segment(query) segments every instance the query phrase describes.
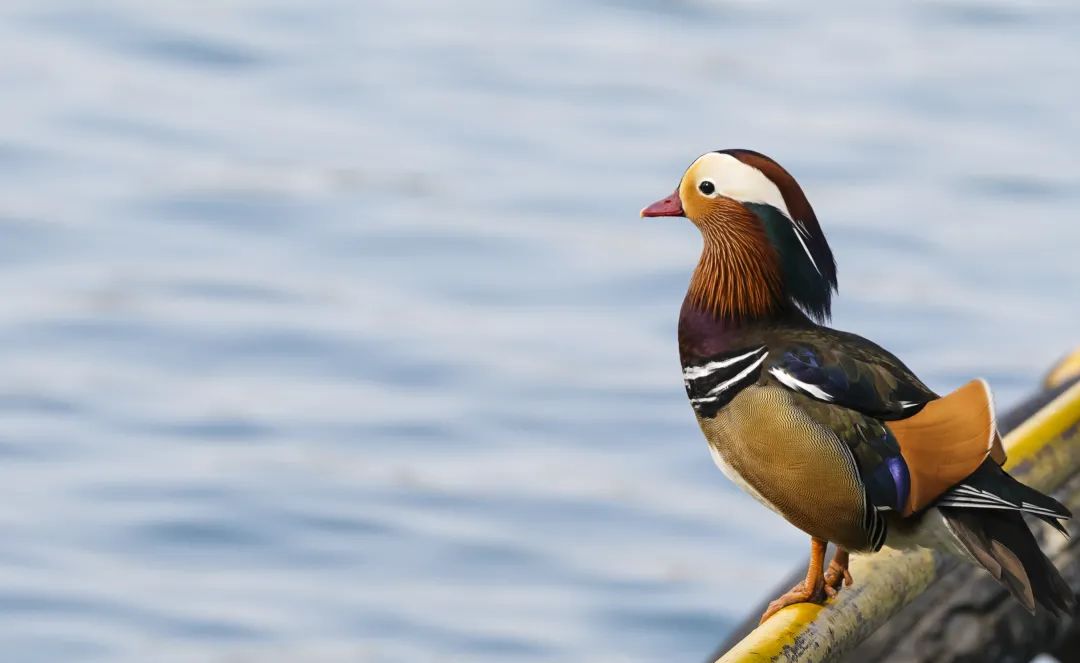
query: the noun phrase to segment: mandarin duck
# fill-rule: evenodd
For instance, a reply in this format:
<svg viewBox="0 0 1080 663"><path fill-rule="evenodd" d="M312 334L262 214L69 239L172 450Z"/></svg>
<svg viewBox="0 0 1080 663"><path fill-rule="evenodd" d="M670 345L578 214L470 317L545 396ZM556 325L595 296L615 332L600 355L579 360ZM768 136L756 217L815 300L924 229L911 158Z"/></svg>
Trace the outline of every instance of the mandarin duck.
<svg viewBox="0 0 1080 663"><path fill-rule="evenodd" d="M761 622L782 608L798 602L822 602L853 581L848 570L849 553L874 553L885 545L902 549L918 546L946 551L983 566L1032 613L1037 603L1054 612L1072 613L1076 597L1038 545L1021 514L1028 513L1065 532L1060 522L1072 515L1061 503L1015 480L1001 466L1005 460L989 386L979 378L943 397L930 390L899 358L865 338L827 327L833 292L837 290L836 262L811 206L794 176L769 157L751 150L730 149L703 154L687 169L674 193L641 210L642 217L686 217L696 225L705 241L678 318L678 343L685 389L716 464L734 483L811 537L811 557L804 581L768 605ZM826 569L824 559L829 541L837 550Z"/></svg>

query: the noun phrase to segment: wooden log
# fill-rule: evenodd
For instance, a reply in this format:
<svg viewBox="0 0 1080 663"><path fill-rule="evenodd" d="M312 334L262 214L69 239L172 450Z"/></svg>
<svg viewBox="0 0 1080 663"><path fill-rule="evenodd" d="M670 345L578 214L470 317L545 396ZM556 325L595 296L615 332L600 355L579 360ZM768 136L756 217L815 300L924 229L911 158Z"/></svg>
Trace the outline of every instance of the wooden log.
<svg viewBox="0 0 1080 663"><path fill-rule="evenodd" d="M983 570L964 566L948 556L925 550L902 552L886 549L874 555L853 557L852 571L857 582L825 606L802 604L784 609L760 627L753 628L757 617L752 615L712 657L720 663L778 661L839 661L933 585L952 586L952 594L960 594L957 588L985 582L997 587L991 578L976 578ZM1000 421L1010 456L1007 467L1018 479L1048 493L1080 471L1080 382L1058 386L1019 407ZM851 661L885 660L887 654L901 656L893 660L929 660L920 652L901 651L900 642L922 622L917 608L898 618L891 638L883 634L853 654ZM1048 634L1034 631L1047 647L1074 637L1069 623ZM953 618L954 628L970 615L958 608ZM787 580L778 594L801 579L801 570ZM942 600L927 599L925 603L936 607ZM937 596L949 595L949 589L935 590ZM1055 554L1074 555L1069 547ZM1080 578L1065 576L1071 584ZM956 629L947 639L959 637ZM1071 556L1060 561L1071 564ZM996 660L984 657L969 660ZM993 605L1008 604L1004 599Z"/></svg>

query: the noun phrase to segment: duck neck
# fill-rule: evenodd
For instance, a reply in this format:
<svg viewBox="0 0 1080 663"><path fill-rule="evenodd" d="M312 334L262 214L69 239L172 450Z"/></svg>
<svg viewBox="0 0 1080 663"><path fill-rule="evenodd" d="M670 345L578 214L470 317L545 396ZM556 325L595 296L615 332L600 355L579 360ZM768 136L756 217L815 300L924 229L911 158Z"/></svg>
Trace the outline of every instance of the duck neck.
<svg viewBox="0 0 1080 663"><path fill-rule="evenodd" d="M749 345L760 344L760 335L778 327L803 327L816 325L804 312L789 302L783 303L767 315L760 317L746 317L736 318L719 316L699 306L688 293L683 302L678 323L678 335L680 355L684 365L706 357L741 349Z"/></svg>
<svg viewBox="0 0 1080 663"><path fill-rule="evenodd" d="M778 256L761 226L750 218L737 216L726 218L717 223L702 224L703 250L690 282L687 299L692 305L719 319L735 322L765 318L783 308L782 279Z"/></svg>
<svg viewBox="0 0 1080 663"><path fill-rule="evenodd" d="M805 314L786 296L778 254L759 224L738 218L726 217L723 223L701 224L704 244L699 261L695 269L680 313L679 328L680 353L684 360L709 356L742 348L757 329L774 325L794 325L813 324Z"/></svg>

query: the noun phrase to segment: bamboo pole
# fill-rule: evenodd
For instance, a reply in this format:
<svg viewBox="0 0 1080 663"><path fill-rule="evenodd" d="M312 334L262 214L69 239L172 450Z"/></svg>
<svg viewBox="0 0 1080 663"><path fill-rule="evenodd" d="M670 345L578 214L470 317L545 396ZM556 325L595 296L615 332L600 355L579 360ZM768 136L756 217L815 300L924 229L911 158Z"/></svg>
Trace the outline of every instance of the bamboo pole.
<svg viewBox="0 0 1080 663"><path fill-rule="evenodd" d="M799 604L785 608L757 628L717 659L717 663L760 663L776 661L812 663L837 660L867 638L892 616L921 594L955 563L946 556L926 550L902 552L886 548L874 555L852 556L851 571L857 582L825 605ZM1010 457L1006 467L1019 479L1043 492L1051 492L1071 476L1080 472L1080 382L1075 382L1011 431L1004 440Z"/></svg>

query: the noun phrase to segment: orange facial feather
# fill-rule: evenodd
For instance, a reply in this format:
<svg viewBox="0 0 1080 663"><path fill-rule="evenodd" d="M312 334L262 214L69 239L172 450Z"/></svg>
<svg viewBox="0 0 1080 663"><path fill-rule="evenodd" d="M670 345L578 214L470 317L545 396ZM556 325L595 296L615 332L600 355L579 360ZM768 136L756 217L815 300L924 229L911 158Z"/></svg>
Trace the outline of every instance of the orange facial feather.
<svg viewBox="0 0 1080 663"><path fill-rule="evenodd" d="M759 317L766 315L777 307L781 291L781 274L777 254L768 240L760 223L751 212L736 202L723 197L708 201L708 209L703 209L694 220L701 230L704 241L704 248L691 280L689 294L695 304L719 317L737 319Z"/></svg>

